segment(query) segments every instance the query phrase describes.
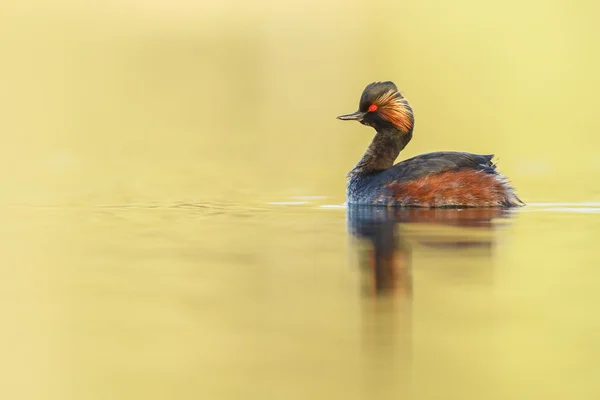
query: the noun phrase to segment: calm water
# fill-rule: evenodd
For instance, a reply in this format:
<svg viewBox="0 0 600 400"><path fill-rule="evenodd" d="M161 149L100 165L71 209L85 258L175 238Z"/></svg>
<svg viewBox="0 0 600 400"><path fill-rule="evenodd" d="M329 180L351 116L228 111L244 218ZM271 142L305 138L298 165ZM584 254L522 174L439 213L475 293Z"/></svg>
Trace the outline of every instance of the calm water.
<svg viewBox="0 0 600 400"><path fill-rule="evenodd" d="M600 299L597 241L600 230L600 204L536 204L512 213L489 210L395 210L340 207L321 199L290 199L294 204L189 204L44 207L16 206L2 209L11 215L0 229L3 262L2 309L10 322L2 331L8 393L29 394L31 398L146 398L367 399L416 398L503 399L507 398L590 399L599 397L598 371L600 321L594 316Z"/></svg>

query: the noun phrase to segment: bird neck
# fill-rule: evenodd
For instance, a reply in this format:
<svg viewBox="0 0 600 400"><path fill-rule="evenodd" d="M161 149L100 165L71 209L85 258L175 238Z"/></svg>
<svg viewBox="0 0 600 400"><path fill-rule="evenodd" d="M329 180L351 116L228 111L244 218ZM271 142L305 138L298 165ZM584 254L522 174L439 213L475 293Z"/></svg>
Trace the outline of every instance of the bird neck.
<svg viewBox="0 0 600 400"><path fill-rule="evenodd" d="M382 171L391 168L399 154L411 140L412 136L412 128L406 133L392 126L387 126L377 130L377 133L361 159L348 174L349 177L357 175L364 175Z"/></svg>

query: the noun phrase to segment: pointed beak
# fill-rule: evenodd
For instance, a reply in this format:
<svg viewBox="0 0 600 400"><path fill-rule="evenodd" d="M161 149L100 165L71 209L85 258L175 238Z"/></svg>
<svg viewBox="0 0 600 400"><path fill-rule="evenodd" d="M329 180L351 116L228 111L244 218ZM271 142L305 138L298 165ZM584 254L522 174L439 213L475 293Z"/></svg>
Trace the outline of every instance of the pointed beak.
<svg viewBox="0 0 600 400"><path fill-rule="evenodd" d="M350 114L342 115L338 116L337 119L344 120L356 120L358 121L362 120L365 114L365 113L358 111L355 112Z"/></svg>

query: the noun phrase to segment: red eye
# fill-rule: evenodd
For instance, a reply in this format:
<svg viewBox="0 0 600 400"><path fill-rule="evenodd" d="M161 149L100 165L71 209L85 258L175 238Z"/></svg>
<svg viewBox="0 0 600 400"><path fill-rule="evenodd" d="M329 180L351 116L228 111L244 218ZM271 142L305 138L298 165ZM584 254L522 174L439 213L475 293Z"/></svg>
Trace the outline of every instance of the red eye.
<svg viewBox="0 0 600 400"><path fill-rule="evenodd" d="M377 105L373 104L369 106L368 110L369 112L373 112L377 110L378 106L377 108Z"/></svg>

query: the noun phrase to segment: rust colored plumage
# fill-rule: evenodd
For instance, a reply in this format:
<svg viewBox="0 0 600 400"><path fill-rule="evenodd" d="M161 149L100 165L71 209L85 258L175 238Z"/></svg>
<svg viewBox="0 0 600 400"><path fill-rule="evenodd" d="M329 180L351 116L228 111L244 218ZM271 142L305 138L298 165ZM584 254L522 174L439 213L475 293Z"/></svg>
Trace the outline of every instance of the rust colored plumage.
<svg viewBox="0 0 600 400"><path fill-rule="evenodd" d="M522 204L507 181L502 175L489 173L472 169L460 169L462 170L451 171L430 175L412 181L393 183L387 186L394 203L407 206L428 207L454 207L458 206L467 207L517 206Z"/></svg>

